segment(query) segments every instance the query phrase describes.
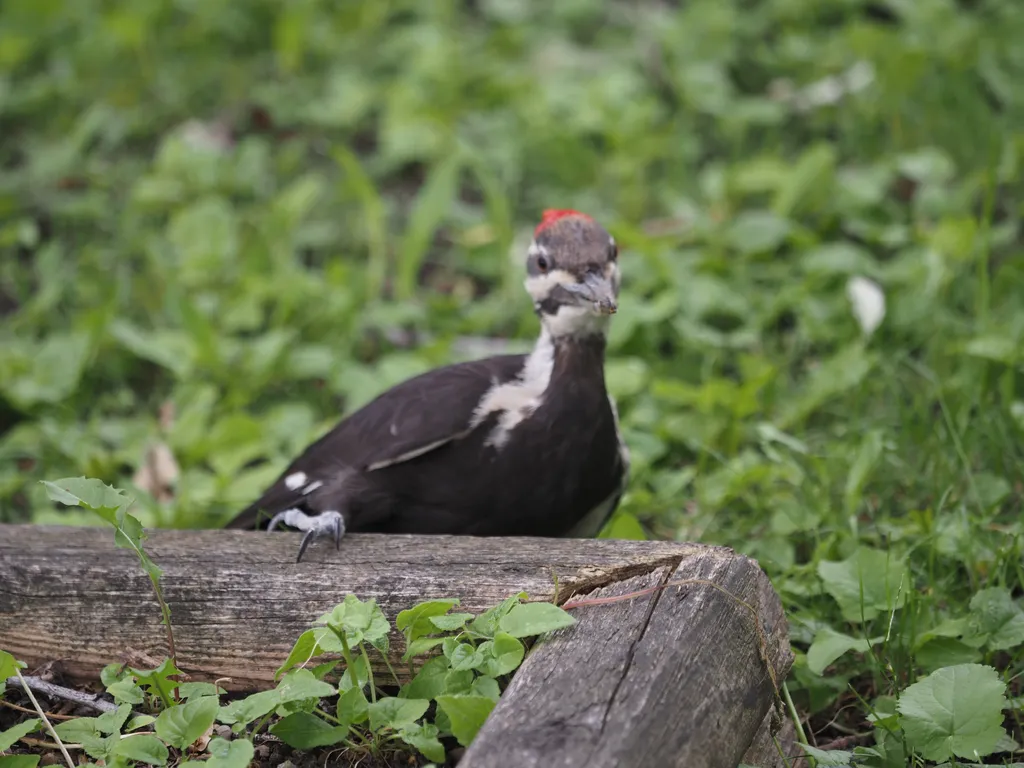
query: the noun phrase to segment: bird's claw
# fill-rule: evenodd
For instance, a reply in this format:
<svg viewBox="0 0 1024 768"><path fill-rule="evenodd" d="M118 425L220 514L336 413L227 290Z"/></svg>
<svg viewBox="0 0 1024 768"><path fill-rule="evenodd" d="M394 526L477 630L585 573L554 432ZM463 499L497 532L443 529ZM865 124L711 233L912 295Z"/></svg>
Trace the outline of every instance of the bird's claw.
<svg viewBox="0 0 1024 768"><path fill-rule="evenodd" d="M272 531L281 523L306 532L301 542L296 562L300 562L308 546L316 539L331 534L337 549L340 549L340 542L345 532L345 524L343 516L338 511L326 511L314 516L310 516L298 509L293 508L277 513L270 521L267 530Z"/></svg>

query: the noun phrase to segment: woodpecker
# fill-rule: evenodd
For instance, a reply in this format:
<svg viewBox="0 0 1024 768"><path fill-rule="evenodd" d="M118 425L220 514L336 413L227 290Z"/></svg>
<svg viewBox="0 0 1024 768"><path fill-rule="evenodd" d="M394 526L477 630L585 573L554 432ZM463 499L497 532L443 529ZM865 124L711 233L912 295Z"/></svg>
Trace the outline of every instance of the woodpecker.
<svg viewBox="0 0 1024 768"><path fill-rule="evenodd" d="M595 535L618 505L629 474L629 453L621 435L616 407L606 388L604 369L607 329L617 306L620 281L617 243L592 217L572 210L546 210L526 254L526 286L542 329L530 354L509 354L444 366L402 382L353 413L304 450L251 506L238 514L226 527L252 529L269 516L269 531L282 523L305 532L297 555L300 561L310 541L330 535L338 546L346 531L391 533L499 536L588 537Z"/></svg>

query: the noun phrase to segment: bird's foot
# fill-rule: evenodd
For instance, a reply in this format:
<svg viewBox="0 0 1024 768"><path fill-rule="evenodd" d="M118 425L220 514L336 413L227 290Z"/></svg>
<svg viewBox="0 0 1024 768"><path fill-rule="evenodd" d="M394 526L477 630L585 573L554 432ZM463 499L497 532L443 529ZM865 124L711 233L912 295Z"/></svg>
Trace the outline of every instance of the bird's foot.
<svg viewBox="0 0 1024 768"><path fill-rule="evenodd" d="M292 508L276 514L271 520L267 528L268 532L274 530L277 525L281 523L306 532L301 542L296 562L301 561L302 557L310 543L316 539L326 536L332 536L336 544L336 548L340 548L340 541L345 532L345 524L343 516L338 511L326 511L314 516L310 516L298 509Z"/></svg>

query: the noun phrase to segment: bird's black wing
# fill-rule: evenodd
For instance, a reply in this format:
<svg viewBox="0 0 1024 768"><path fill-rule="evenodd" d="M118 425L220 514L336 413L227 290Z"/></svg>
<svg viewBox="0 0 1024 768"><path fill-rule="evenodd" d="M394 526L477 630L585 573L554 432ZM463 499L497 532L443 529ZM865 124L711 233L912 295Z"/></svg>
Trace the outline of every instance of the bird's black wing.
<svg viewBox="0 0 1024 768"><path fill-rule="evenodd" d="M492 386L513 380L523 369L525 355L499 356L441 367L412 378L388 390L343 420L322 437L307 447L281 474L259 499L229 522L226 528L251 528L256 526L261 512L269 516L301 504L310 487L318 488L345 472L370 471L422 455L468 433L475 408Z"/></svg>

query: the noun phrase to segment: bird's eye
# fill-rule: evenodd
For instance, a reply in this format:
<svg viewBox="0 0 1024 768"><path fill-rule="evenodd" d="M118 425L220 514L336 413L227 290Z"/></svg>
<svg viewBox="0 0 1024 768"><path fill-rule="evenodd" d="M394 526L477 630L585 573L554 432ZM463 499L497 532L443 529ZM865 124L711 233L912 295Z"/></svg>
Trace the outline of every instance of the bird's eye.
<svg viewBox="0 0 1024 768"><path fill-rule="evenodd" d="M609 260L613 262L617 260L618 254L619 253L617 243L616 245L614 242L609 245Z"/></svg>
<svg viewBox="0 0 1024 768"><path fill-rule="evenodd" d="M536 262L538 269L542 272L547 272L550 266L548 259L544 255L539 255Z"/></svg>

